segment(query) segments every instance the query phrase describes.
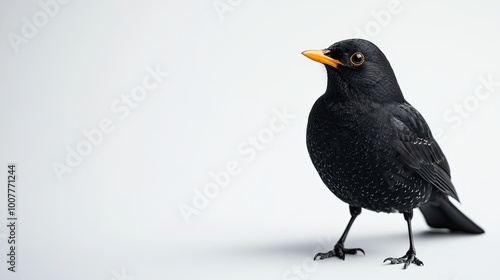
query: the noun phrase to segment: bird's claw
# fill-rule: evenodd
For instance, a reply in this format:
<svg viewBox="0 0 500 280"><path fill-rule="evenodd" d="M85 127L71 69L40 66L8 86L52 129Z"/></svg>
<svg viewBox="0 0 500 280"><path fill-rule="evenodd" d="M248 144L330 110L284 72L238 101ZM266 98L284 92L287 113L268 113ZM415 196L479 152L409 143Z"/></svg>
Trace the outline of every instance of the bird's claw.
<svg viewBox="0 0 500 280"><path fill-rule="evenodd" d="M364 256L366 254L365 253L363 249L359 248L345 248L344 249L343 244L337 243L334 247L334 249L324 253L318 253L314 256L314 260L318 259L319 258L320 260L332 257L337 257L343 260L345 260L345 254L350 254L355 255L359 251L363 253Z"/></svg>
<svg viewBox="0 0 500 280"><path fill-rule="evenodd" d="M405 255L399 258L395 258L391 257L386 258L383 262L390 261L390 264L399 264L404 263L404 265L403 269L406 269L411 263L415 264L419 266L423 266L424 265L422 261L419 260L416 256L415 252L409 251Z"/></svg>

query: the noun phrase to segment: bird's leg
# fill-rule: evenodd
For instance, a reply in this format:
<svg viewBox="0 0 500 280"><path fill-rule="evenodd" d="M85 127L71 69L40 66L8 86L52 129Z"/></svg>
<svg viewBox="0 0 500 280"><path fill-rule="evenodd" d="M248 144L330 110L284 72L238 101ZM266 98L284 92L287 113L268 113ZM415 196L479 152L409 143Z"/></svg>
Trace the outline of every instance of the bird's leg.
<svg viewBox="0 0 500 280"><path fill-rule="evenodd" d="M361 212L361 207L350 206L351 217L348 224L341 237L334 247L334 249L325 253L318 253L314 256L314 260L318 259L316 258L323 259L333 257L337 257L345 261L345 254L356 254L358 250L364 254L366 253L360 248L344 248L344 243L346 238L353 223L356 218Z"/></svg>
<svg viewBox="0 0 500 280"><path fill-rule="evenodd" d="M413 210L408 211L410 212L404 212L403 214L408 226L409 238L410 243L410 247L407 253L403 256L399 258L395 258L391 257L385 259L384 262L389 261L393 264L397 264L404 263L404 267L402 268L406 269L411 263L415 264L419 266L424 266L423 262L419 260L416 256L416 251L414 245L412 230L411 224L411 220L413 216Z"/></svg>

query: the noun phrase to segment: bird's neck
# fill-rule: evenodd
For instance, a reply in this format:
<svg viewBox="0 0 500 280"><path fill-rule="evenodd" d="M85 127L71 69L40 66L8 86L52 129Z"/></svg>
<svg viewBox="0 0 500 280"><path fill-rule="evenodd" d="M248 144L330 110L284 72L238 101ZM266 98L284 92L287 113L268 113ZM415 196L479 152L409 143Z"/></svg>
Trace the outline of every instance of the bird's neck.
<svg viewBox="0 0 500 280"><path fill-rule="evenodd" d="M340 103L348 101L347 96L347 94L352 90L347 87L345 83L339 82L338 77L334 77L328 76L327 82L327 86L326 91L324 95L325 101L331 103Z"/></svg>
<svg viewBox="0 0 500 280"><path fill-rule="evenodd" d="M383 103L392 103L394 102L399 103L405 101L400 88L395 77L385 77L375 84L370 85L353 87L342 81L340 81L338 76L330 76L329 74L327 81L327 86L325 94L324 93L325 102L334 103L339 103L364 102L369 101L382 104Z"/></svg>

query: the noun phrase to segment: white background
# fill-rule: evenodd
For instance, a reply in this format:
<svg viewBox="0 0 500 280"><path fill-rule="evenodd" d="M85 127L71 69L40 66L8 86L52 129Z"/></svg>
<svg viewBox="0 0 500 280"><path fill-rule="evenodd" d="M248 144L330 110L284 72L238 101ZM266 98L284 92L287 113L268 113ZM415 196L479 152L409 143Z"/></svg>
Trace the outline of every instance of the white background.
<svg viewBox="0 0 500 280"><path fill-rule="evenodd" d="M499 249L498 194L498 156L500 89L499 83L475 96L482 79L500 81L500 22L498 1L483 1L479 4L463 1L319 1L75 1L51 7L52 13L43 23L43 7L36 1L1 1L0 6L0 155L4 191L0 191L0 279L46 280L71 279L137 279L423 279L480 279L495 274ZM305 128L310 107L325 90L326 77L324 67L300 55L303 50L324 48L341 39L363 36L379 45L391 62L407 100L427 118L449 160L463 211L487 231L484 235L430 233L419 211L415 212L414 227L418 257L426 264L423 268L382 265L383 258L403 255L408 249L406 225L401 215L363 212L353 227L345 246L364 248L366 255L348 256L344 262L335 258L311 263L314 253L332 248L349 220L348 206L338 200L321 182L308 157L305 144ZM17 162L17 273L7 272L7 163ZM59 180L53 167L54 162L66 165L68 151L87 141L82 131L96 130L103 119L110 119L114 128ZM195 214L183 217L181 207L195 207L192 200L213 180L209 173L225 170L227 164L237 162L239 172ZM126 96L148 75L148 67L169 74L124 116L113 110L111 106ZM276 109L294 116L280 131L269 130ZM36 30L23 36L24 17L32 24L38 15ZM268 142L252 149L249 137L260 136ZM10 42L13 32L25 40L17 45ZM226 11L215 10L214 3L230 5ZM465 108L460 116L457 105ZM251 158L248 148L257 152Z"/></svg>

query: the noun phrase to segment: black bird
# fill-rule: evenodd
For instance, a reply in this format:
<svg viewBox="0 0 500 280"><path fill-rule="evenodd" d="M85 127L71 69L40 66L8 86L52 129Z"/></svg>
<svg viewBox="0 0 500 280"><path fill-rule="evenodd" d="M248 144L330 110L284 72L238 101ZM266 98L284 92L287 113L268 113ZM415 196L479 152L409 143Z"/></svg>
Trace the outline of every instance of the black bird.
<svg viewBox="0 0 500 280"><path fill-rule="evenodd" d="M424 265L416 256L411 225L413 209L419 207L430 227L437 228L445 228L455 231L478 234L485 232L455 207L449 200L449 196L458 201L458 196L450 178L450 168L444 155L421 114L405 100L389 61L378 47L364 39L350 39L338 42L325 49L304 51L303 55L326 66L327 76L327 91L317 99L310 112L307 128L307 146L310 157L322 180L337 197L349 205L351 217L344 233L331 251L314 255L314 260L335 257L345 259L345 254L355 254L359 251L365 254L361 248L348 249L343 246L352 224L363 208L377 212L402 213L407 223L410 247L406 254L399 258L390 257L383 260L395 264L404 263L405 270L410 264Z"/></svg>

